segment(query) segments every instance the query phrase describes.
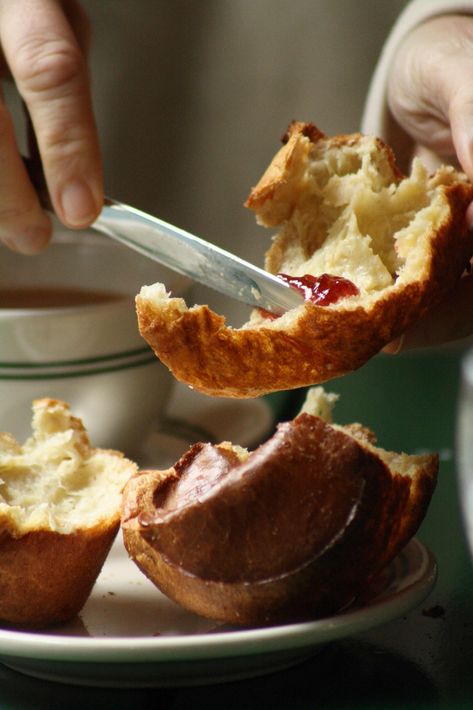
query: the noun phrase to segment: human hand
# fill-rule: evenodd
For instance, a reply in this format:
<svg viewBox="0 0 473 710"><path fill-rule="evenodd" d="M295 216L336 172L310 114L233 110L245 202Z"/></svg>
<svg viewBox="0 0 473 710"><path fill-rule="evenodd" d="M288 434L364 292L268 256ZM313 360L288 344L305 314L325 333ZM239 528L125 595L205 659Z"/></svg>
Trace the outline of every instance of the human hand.
<svg viewBox="0 0 473 710"><path fill-rule="evenodd" d="M421 149L430 151L430 155L444 161L458 162L469 177L473 179L473 16L449 16L445 15L428 21L414 29L406 38L399 48L392 65L388 82L388 101L391 112L399 125Z"/></svg>
<svg viewBox="0 0 473 710"><path fill-rule="evenodd" d="M412 31L399 48L391 69L388 85L388 101L391 112L400 128L410 137L415 151L431 169L435 169L440 162L456 164L473 180L473 16L446 15L429 20ZM423 318L415 327L384 350L392 353L415 347L437 344L465 337L473 333L473 276L466 275L446 302ZM473 226L473 205L469 206L466 216L468 224Z"/></svg>
<svg viewBox="0 0 473 710"><path fill-rule="evenodd" d="M103 191L100 153L91 102L87 65L84 52L87 23L85 15L75 0L0 0L0 43L3 56L0 60L1 76L12 78L29 112L34 128L51 199L57 215L65 225L74 228L86 227L95 219L103 202ZM34 253L45 247L51 235L51 222L41 208L18 151L11 117L0 95L0 241L19 252Z"/></svg>

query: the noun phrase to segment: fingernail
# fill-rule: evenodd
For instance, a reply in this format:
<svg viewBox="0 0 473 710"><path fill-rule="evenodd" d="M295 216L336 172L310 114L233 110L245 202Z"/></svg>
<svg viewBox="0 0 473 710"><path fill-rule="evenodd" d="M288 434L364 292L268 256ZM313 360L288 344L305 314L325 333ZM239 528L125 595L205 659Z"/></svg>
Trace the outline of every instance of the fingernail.
<svg viewBox="0 0 473 710"><path fill-rule="evenodd" d="M69 183L63 189L61 195L61 205L66 222L73 227L77 227L86 226L95 219L97 213L96 204L89 186L81 180L77 180Z"/></svg>
<svg viewBox="0 0 473 710"><path fill-rule="evenodd" d="M391 342L383 348L383 352L390 355L395 355L399 354L403 347L405 337L403 333L401 336Z"/></svg>

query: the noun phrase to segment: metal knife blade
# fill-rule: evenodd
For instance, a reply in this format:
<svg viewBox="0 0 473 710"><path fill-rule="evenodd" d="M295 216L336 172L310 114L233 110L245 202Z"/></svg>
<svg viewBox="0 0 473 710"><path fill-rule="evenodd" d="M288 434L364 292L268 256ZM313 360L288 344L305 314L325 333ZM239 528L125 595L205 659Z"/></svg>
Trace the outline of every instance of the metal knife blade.
<svg viewBox="0 0 473 710"><path fill-rule="evenodd" d="M279 315L304 303L303 297L286 283L272 274L200 238L137 209L110 198L105 198L103 210L91 227L175 271L244 303ZM30 135L32 157L22 158L44 208L53 211L32 129Z"/></svg>
<svg viewBox="0 0 473 710"><path fill-rule="evenodd" d="M137 209L106 197L102 212L92 226L96 230L118 240L133 249L188 277L229 296L252 306L264 309L278 315L304 303L303 297L296 291L279 278L200 238Z"/></svg>

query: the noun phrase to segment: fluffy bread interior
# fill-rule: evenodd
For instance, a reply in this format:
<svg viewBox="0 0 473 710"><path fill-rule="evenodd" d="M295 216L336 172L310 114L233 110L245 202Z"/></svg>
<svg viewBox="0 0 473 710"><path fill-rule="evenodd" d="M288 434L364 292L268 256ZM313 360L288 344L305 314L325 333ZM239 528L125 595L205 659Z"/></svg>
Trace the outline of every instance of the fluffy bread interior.
<svg viewBox="0 0 473 710"><path fill-rule="evenodd" d="M297 276L329 274L343 277L353 282L359 290L359 296L352 296L344 300L343 307L369 306L370 300L390 288L400 289L408 282L422 278L428 262L430 238L448 218L451 207L441 187L446 187L463 178L452 168L444 165L432 178L419 159L414 159L410 176L400 176L388 151L380 149L380 141L372 136L357 135L340 144L324 137L312 143L307 140L296 147L282 149L290 153L290 163L300 160L300 169L291 172L285 164L284 180L278 175L281 184L272 192L276 178L273 165L269 175L265 174L247 201L247 206L255 210L258 222L267 227L280 227L266 256L265 268L272 273L285 273ZM255 313L256 318L261 321L261 313ZM340 307L340 302L328 307Z"/></svg>
<svg viewBox="0 0 473 710"><path fill-rule="evenodd" d="M79 419L71 415L69 408L62 402L50 399L40 399L33 403L32 435L22 446L9 434L0 434L0 525L17 538L32 531L47 530L67 534L79 529L87 529L116 517L121 505L121 492L127 480L136 470L136 466L117 452L92 448L87 435Z"/></svg>

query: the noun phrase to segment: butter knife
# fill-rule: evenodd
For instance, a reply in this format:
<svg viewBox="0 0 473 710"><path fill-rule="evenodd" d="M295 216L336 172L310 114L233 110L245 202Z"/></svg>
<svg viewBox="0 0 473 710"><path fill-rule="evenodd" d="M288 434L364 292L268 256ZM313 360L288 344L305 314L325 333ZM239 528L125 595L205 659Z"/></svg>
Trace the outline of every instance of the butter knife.
<svg viewBox="0 0 473 710"><path fill-rule="evenodd" d="M253 307L257 307L278 315L303 304L304 300L300 294L276 276L211 243L206 241L164 221L110 198L105 198L101 213L91 227L97 231L115 239L138 252L176 271L217 291ZM40 162L35 158L23 158L31 180L37 191L42 205L46 210L53 211Z"/></svg>
<svg viewBox="0 0 473 710"><path fill-rule="evenodd" d="M249 263L211 243L139 210L110 198L105 198L103 207L99 216L92 226L96 230L116 240L179 273L253 307L258 307L278 315L303 304L304 300L299 293L278 277ZM26 134L29 157L23 157L25 166L43 207L49 211L53 212L33 123L26 104L22 102L26 126Z"/></svg>
<svg viewBox="0 0 473 710"><path fill-rule="evenodd" d="M112 199L106 198L100 215L92 225L94 229L111 237L150 258L217 291L254 307L258 307L276 314L281 314L302 304L304 300L300 294L276 276L247 262L235 255L186 231L141 211Z"/></svg>

